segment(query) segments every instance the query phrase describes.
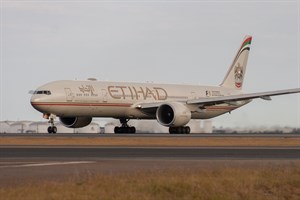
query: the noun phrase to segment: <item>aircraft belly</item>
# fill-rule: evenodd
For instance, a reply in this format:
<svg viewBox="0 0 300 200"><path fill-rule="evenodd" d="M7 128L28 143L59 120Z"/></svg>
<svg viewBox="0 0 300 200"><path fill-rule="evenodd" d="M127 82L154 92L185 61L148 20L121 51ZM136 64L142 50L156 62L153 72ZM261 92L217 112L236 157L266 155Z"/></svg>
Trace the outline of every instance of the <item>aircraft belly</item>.
<svg viewBox="0 0 300 200"><path fill-rule="evenodd" d="M128 107L118 107L110 106L112 107L104 106L69 106L67 107L58 107L60 108L53 107L49 110L50 112L59 116L83 116L104 117L108 117L119 118L117 117L134 118L141 119L145 118L149 118L150 117L146 115L138 110L134 108Z"/></svg>
<svg viewBox="0 0 300 200"><path fill-rule="evenodd" d="M124 107L118 108L113 107L109 108L105 107L100 107L98 108L93 108L92 114L93 112L94 114L94 116L97 117L110 117L117 118L119 117L131 119L139 119L144 118L147 116L135 108L128 107Z"/></svg>
<svg viewBox="0 0 300 200"><path fill-rule="evenodd" d="M124 116L129 108L125 107L120 107L122 108L116 107L112 107L100 106L94 107L96 106L86 106L82 107L74 106L69 106L71 107L56 109L58 110L52 112L55 113L60 116L84 116L103 117L113 117Z"/></svg>

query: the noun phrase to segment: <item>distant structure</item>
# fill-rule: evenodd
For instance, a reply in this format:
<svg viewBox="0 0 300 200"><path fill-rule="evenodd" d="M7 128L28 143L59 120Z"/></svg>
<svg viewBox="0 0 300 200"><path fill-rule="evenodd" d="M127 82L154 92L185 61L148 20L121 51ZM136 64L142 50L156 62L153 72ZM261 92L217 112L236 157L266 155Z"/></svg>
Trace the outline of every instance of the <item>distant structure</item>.
<svg viewBox="0 0 300 200"><path fill-rule="evenodd" d="M47 128L48 130L49 124L48 122L44 122L22 121L15 121L17 122L11 121L0 121L0 133L48 133ZM68 128L62 125L60 122L56 122L55 125L60 133L100 133L100 127L98 123L93 122L89 125L85 127L81 128L73 129L75 128Z"/></svg>
<svg viewBox="0 0 300 200"><path fill-rule="evenodd" d="M104 129L104 133L113 134L114 133L114 129L116 125L116 123L114 122L110 122L106 124L105 123Z"/></svg>
<svg viewBox="0 0 300 200"><path fill-rule="evenodd" d="M300 128L296 128L284 126L285 127L277 126L253 126L251 127L218 127L220 128L213 127L213 133L220 133L218 134L227 133L232 134L237 133L241 134L246 133L244 134L251 133L260 133L269 134L267 133L273 134L280 133L278 134L285 133L300 133Z"/></svg>
<svg viewBox="0 0 300 200"><path fill-rule="evenodd" d="M49 123L45 121L0 121L0 133L48 133L47 129L49 128ZM56 122L55 125L57 128L59 133L114 133L114 127L120 123L116 120L113 120L107 123L106 123L104 127L100 127L98 123L93 122L89 125L85 127L81 128L68 128L64 126L59 122ZM135 126L137 130L137 133L168 133L168 127L163 126L159 124L156 120L146 120L142 121L136 120L130 120L129 123ZM191 120L188 125L189 125L191 129L191 133L212 133L212 122L209 120Z"/></svg>
<svg viewBox="0 0 300 200"><path fill-rule="evenodd" d="M26 133L26 131L31 122L29 121L17 121L12 123L11 122L9 132L12 133Z"/></svg>
<svg viewBox="0 0 300 200"><path fill-rule="evenodd" d="M0 133L8 133L10 129L10 125L14 122L8 121L0 121Z"/></svg>
<svg viewBox="0 0 300 200"><path fill-rule="evenodd" d="M210 120L191 120L188 125L189 125L191 129L191 133L212 133L213 129L212 125L212 121Z"/></svg>
<svg viewBox="0 0 300 200"><path fill-rule="evenodd" d="M213 127L213 124L211 120L191 120L188 125L191 129L191 134L196 133L232 133L230 134L239 133L300 133L300 128L287 127L275 126L233 127ZM0 133L18 133L22 134L31 133L48 133L49 122L42 121L24 121L0 121ZM114 134L114 128L119 125L119 120L112 120L105 124L105 120L100 123L104 126L102 128L98 123L94 122L87 126L82 128L68 128L64 126L59 122L54 123L60 133L68 133L72 134L81 133L93 133L97 134L102 133ZM131 125L135 125L137 133L168 133L168 127L163 126L159 124L156 120L145 120L141 121L137 120L130 120L129 123Z"/></svg>
<svg viewBox="0 0 300 200"><path fill-rule="evenodd" d="M213 131L212 121L210 120L204 120L203 123L203 130L202 128L203 133L212 133Z"/></svg>
<svg viewBox="0 0 300 200"><path fill-rule="evenodd" d="M49 126L47 122L31 122L33 123L29 124L29 126L27 130L27 133L47 133L48 126Z"/></svg>

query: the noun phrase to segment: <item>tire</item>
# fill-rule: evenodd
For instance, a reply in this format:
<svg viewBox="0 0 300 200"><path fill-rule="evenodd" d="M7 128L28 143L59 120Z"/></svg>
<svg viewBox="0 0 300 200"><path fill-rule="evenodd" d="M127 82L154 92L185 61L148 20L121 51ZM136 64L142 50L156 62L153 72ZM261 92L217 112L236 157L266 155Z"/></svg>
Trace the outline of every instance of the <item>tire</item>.
<svg viewBox="0 0 300 200"><path fill-rule="evenodd" d="M189 126L187 126L186 129L186 134L190 134L190 130L191 131Z"/></svg>
<svg viewBox="0 0 300 200"><path fill-rule="evenodd" d="M174 127L169 127L169 133L172 134L176 134L176 128Z"/></svg>
<svg viewBox="0 0 300 200"><path fill-rule="evenodd" d="M51 126L49 126L47 130L49 134L52 134L53 131Z"/></svg>
<svg viewBox="0 0 300 200"><path fill-rule="evenodd" d="M117 134L119 131L119 127L115 127L114 129L114 133Z"/></svg>
<svg viewBox="0 0 300 200"><path fill-rule="evenodd" d="M133 134L137 133L136 132L136 128L134 127L130 127L130 131L129 132Z"/></svg>
<svg viewBox="0 0 300 200"><path fill-rule="evenodd" d="M55 134L57 133L57 127L53 126L55 127L52 127L52 133Z"/></svg>

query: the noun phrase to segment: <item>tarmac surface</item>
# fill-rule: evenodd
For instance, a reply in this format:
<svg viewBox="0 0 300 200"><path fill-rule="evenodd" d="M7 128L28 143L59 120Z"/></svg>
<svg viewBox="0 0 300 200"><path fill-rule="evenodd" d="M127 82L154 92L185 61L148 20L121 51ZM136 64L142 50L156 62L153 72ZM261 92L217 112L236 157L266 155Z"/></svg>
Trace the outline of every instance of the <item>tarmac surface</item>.
<svg viewBox="0 0 300 200"><path fill-rule="evenodd" d="M211 168L212 166L229 167L235 163L247 166L251 165L256 166L263 162L287 163L292 162L299 166L300 160L300 146L292 146L280 147L276 146L268 147L237 146L199 147L153 147L143 146L139 147L119 146L100 146L87 145L89 146L76 145L72 146L68 145L25 145L21 146L15 145L0 145L0 187L8 187L43 180L57 181L61 180L78 178L86 176L92 176L98 173L112 175L125 172L134 172L152 170L163 170L182 169L187 170L192 169ZM140 137L166 137L166 133L159 135L140 135ZM258 137L283 137L282 135L262 135ZM130 137L132 136L114 136L116 135L105 136L101 135L100 137ZM196 134L188 137L204 137L204 135ZM45 137L42 135L31 135L28 137ZM299 137L298 135L285 135L284 137ZM5 133L5 136L1 135L0 137L13 137ZM98 137L100 136L96 134L91 137ZM186 137L177 135L172 137ZM66 133L62 135L66 138ZM213 135L209 137L218 137ZM56 137L60 137L57 133ZM75 135L71 134L72 138ZM230 137L237 137L235 135Z"/></svg>
<svg viewBox="0 0 300 200"><path fill-rule="evenodd" d="M64 146L0 146L0 152L1 160L6 159L12 159L19 158L27 160L34 159L54 159L65 160L76 159L82 161L88 160L109 159L178 159L183 160L190 159L194 160L205 159L300 159L300 147L124 147L120 146L110 147L80 146Z"/></svg>

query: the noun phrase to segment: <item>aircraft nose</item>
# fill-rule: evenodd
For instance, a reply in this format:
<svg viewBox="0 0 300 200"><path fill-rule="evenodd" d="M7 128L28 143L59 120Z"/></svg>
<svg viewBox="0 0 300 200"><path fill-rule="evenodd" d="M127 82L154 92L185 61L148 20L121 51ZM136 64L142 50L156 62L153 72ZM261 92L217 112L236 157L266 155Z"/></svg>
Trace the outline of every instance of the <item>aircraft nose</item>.
<svg viewBox="0 0 300 200"><path fill-rule="evenodd" d="M31 97L30 101L32 106L35 108L43 103L47 102L47 100L49 100L51 94L50 90L39 89L35 91L34 91Z"/></svg>
<svg viewBox="0 0 300 200"><path fill-rule="evenodd" d="M31 104L33 108L42 113L47 113L51 112L49 109L49 104L46 102L51 102L53 98L53 96L51 92L51 87L49 87L49 84L47 85L42 86L31 92L32 94L30 101Z"/></svg>
<svg viewBox="0 0 300 200"><path fill-rule="evenodd" d="M44 113L45 111L45 107L43 106L45 102L45 97L42 96L38 94L33 94L30 100L30 102L33 108L40 112Z"/></svg>
<svg viewBox="0 0 300 200"><path fill-rule="evenodd" d="M41 102L39 97L37 97L34 93L31 97L30 102L33 107L38 110L40 110L36 108L38 108L38 103Z"/></svg>

